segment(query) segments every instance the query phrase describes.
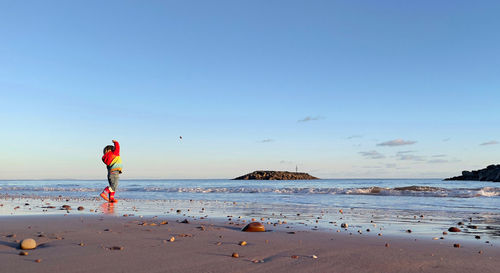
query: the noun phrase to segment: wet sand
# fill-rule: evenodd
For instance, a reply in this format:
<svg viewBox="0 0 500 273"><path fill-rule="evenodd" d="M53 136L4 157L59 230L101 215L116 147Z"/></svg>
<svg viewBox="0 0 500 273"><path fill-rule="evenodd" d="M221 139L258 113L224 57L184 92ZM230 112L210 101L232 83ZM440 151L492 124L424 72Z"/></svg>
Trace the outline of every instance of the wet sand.
<svg viewBox="0 0 500 273"><path fill-rule="evenodd" d="M452 239L438 240L416 239L409 234L398 236L381 236L344 232L329 232L291 229L284 225L266 225L267 232L250 233L241 231L245 223L230 220L194 219L182 216L156 217L93 215L72 213L67 215L0 216L0 272L231 272L444 272L497 272L500 267L500 247L482 242L461 242L460 248L454 248ZM39 245L35 250L27 250L28 256L20 256L19 241L25 238L34 238ZM240 246L240 241L246 241L248 245ZM185 217L190 223L180 223ZM232 257L232 253L238 253L239 258Z"/></svg>

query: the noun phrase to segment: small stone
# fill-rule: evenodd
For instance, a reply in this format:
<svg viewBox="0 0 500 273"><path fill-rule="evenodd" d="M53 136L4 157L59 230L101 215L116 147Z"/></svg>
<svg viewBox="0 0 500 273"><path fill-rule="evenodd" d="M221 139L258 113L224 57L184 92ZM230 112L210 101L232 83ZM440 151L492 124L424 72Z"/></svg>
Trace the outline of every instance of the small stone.
<svg viewBox="0 0 500 273"><path fill-rule="evenodd" d="M179 223L189 224L189 221L186 219L184 219L184 220Z"/></svg>
<svg viewBox="0 0 500 273"><path fill-rule="evenodd" d="M219 246L223 243L220 242L217 242L216 245Z"/></svg>
<svg viewBox="0 0 500 273"><path fill-rule="evenodd" d="M478 229L478 226L474 225L470 225L466 227L469 227L467 228L474 229Z"/></svg>
<svg viewBox="0 0 500 273"><path fill-rule="evenodd" d="M312 255L311 258L315 259L319 258L315 255Z"/></svg>
<svg viewBox="0 0 500 273"><path fill-rule="evenodd" d="M37 245L35 240L30 238L28 238L21 241L20 248L24 250L28 250L35 249Z"/></svg>
<svg viewBox="0 0 500 273"><path fill-rule="evenodd" d="M172 236L169 240L170 242L174 242L175 241L175 237Z"/></svg>
<svg viewBox="0 0 500 273"><path fill-rule="evenodd" d="M11 238L15 238L16 236L16 234L10 234L5 237Z"/></svg>
<svg viewBox="0 0 500 273"><path fill-rule="evenodd" d="M457 243L453 245L455 248L460 248L461 247L460 244Z"/></svg>
<svg viewBox="0 0 500 273"><path fill-rule="evenodd" d="M291 258L293 259L297 259L300 257L296 255L292 255Z"/></svg>
<svg viewBox="0 0 500 273"><path fill-rule="evenodd" d="M85 244L82 242L78 244L78 245L83 247Z"/></svg>
<svg viewBox="0 0 500 273"><path fill-rule="evenodd" d="M484 252L481 250L477 253L482 254Z"/></svg>
<svg viewBox="0 0 500 273"><path fill-rule="evenodd" d="M110 248L112 249L110 250L122 250L125 248L121 246L114 246Z"/></svg>
<svg viewBox="0 0 500 273"><path fill-rule="evenodd" d="M168 224L168 221L163 221L159 224L161 225L165 225Z"/></svg>
<svg viewBox="0 0 500 273"><path fill-rule="evenodd" d="M76 209L79 211L80 211L84 210L84 207L82 206L80 206Z"/></svg>
<svg viewBox="0 0 500 273"><path fill-rule="evenodd" d="M450 232L461 232L461 230L459 228L455 227L451 227L447 230Z"/></svg>
<svg viewBox="0 0 500 273"><path fill-rule="evenodd" d="M26 251L22 251L18 254L22 256L27 256L28 254L28 252Z"/></svg>
<svg viewBox="0 0 500 273"><path fill-rule="evenodd" d="M439 238L438 237L434 237L431 239L435 240L439 240Z"/></svg>
<svg viewBox="0 0 500 273"><path fill-rule="evenodd" d="M409 229L405 231L408 233L412 233L412 230Z"/></svg>
<svg viewBox="0 0 500 273"><path fill-rule="evenodd" d="M247 242L245 241L241 241L238 243L240 246L244 246L247 245Z"/></svg>
<svg viewBox="0 0 500 273"><path fill-rule="evenodd" d="M462 226L465 224L462 222L458 222L457 225Z"/></svg>
<svg viewBox="0 0 500 273"><path fill-rule="evenodd" d="M65 210L71 210L71 206L67 205L64 205L60 207L62 208L60 209Z"/></svg>
<svg viewBox="0 0 500 273"><path fill-rule="evenodd" d="M476 234L475 239L481 239L481 238L478 234L477 236Z"/></svg>
<svg viewBox="0 0 500 273"><path fill-rule="evenodd" d="M239 258L239 254L235 252L233 254L232 252L232 257L235 258Z"/></svg>
<svg viewBox="0 0 500 273"><path fill-rule="evenodd" d="M177 212L175 213L181 213L181 210L179 209L175 211Z"/></svg>
<svg viewBox="0 0 500 273"><path fill-rule="evenodd" d="M348 224L346 223L342 223L341 226L341 228L348 228Z"/></svg>
<svg viewBox="0 0 500 273"><path fill-rule="evenodd" d="M110 232L112 230L110 229L105 229L104 231Z"/></svg>
<svg viewBox="0 0 500 273"><path fill-rule="evenodd" d="M389 244L387 243L385 243L385 247L389 247Z"/></svg>
<svg viewBox="0 0 500 273"><path fill-rule="evenodd" d="M292 231L291 232L287 232L287 234L296 234L296 232Z"/></svg>
<svg viewBox="0 0 500 273"><path fill-rule="evenodd" d="M252 222L248 224L242 229L242 231L247 232L264 232L265 230L265 228L263 224L259 222Z"/></svg>
<svg viewBox="0 0 500 273"><path fill-rule="evenodd" d="M36 259L35 262L37 263L41 263L42 259Z"/></svg>

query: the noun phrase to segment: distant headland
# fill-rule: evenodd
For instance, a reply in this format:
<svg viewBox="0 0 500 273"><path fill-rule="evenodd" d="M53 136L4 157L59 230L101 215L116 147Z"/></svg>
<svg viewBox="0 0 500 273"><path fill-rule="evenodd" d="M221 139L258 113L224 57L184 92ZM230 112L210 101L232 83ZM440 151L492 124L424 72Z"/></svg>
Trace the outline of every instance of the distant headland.
<svg viewBox="0 0 500 273"><path fill-rule="evenodd" d="M483 169L471 171L463 171L461 176L459 176L443 179L447 181L456 180L462 180L479 181L483 181L500 182L500 165L489 165L488 167Z"/></svg>
<svg viewBox="0 0 500 273"><path fill-rule="evenodd" d="M320 178L312 176L307 173L292 172L284 171L267 171L259 170L233 179L236 180L316 180Z"/></svg>

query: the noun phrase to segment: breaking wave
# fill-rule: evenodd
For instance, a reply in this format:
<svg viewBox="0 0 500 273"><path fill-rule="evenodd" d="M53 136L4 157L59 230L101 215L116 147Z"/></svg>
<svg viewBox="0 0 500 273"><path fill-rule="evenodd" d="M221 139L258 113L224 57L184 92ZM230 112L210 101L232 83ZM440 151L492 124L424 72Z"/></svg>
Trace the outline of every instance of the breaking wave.
<svg viewBox="0 0 500 273"><path fill-rule="evenodd" d="M281 194L285 195L300 194L308 195L317 194L348 195L368 195L391 196L407 196L430 197L448 197L463 198L486 197L496 197L500 196L500 187L466 188L445 188L425 186L414 186L387 188L379 187L373 187L347 188L325 188L303 187L285 187L281 188L265 187L126 187L120 188L120 191L139 192L191 193L209 194L212 193L245 193L252 194L256 193L265 194ZM75 192L97 192L101 190L100 188L82 187L47 187L25 186L8 186L4 187L0 187L0 192L8 194L10 192Z"/></svg>

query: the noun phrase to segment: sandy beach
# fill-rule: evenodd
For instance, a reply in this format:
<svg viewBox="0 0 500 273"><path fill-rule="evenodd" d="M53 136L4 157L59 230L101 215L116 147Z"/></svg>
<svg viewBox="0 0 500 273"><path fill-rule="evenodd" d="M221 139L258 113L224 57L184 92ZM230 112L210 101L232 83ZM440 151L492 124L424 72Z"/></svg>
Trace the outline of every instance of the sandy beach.
<svg viewBox="0 0 500 273"><path fill-rule="evenodd" d="M409 234L405 236L380 236L354 233L341 233L291 229L284 225L266 225L267 232L241 232L244 223L232 219L227 221L187 218L189 223L182 223L184 216L163 218L153 217L94 215L72 213L66 215L4 216L0 218L0 272L197 272L303 272L498 272L500 249L494 245L481 242L462 242L459 248L454 247L454 242L447 239L438 241L417 239ZM27 250L28 256L20 255L19 241L32 237L39 244L35 250ZM245 246L238 245L242 241L248 242ZM238 253L238 258L232 257L233 253Z"/></svg>

